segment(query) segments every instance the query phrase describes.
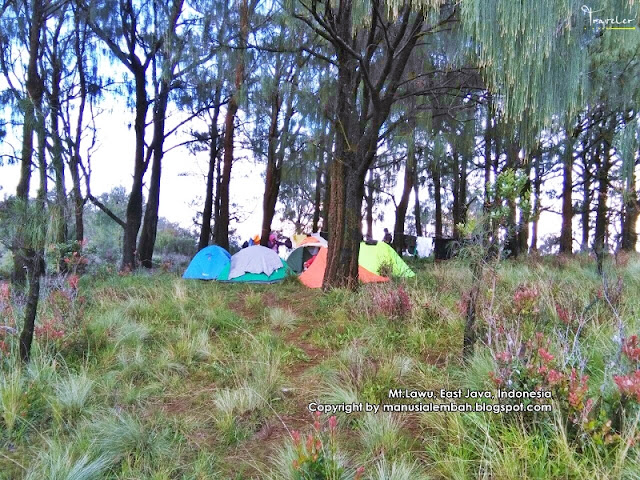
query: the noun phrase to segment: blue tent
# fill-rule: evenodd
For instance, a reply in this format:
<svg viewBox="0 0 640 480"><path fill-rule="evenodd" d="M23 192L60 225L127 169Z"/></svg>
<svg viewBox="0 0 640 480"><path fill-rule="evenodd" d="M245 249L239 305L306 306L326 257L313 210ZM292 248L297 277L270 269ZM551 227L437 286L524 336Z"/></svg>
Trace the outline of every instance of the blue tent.
<svg viewBox="0 0 640 480"><path fill-rule="evenodd" d="M199 251L192 260L183 275L183 278L188 279L215 280L230 262L231 254L224 249L216 245L211 245Z"/></svg>

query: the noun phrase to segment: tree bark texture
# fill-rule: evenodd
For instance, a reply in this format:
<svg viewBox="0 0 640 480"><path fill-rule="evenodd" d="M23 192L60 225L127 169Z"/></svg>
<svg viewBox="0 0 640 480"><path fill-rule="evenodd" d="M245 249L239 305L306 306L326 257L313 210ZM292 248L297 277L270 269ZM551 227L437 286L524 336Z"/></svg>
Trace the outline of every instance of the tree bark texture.
<svg viewBox="0 0 640 480"><path fill-rule="evenodd" d="M225 130L223 142L224 153L222 170L219 188L219 197L220 205L219 216L215 224L214 243L224 248L229 249L230 196L230 183L232 166L234 158L234 144L235 120L239 105L239 99L240 91L244 83L245 69L244 59L242 56L236 65L235 78L235 91L228 104L225 119ZM239 51L243 50L248 38L248 0L241 0L240 9L240 22Z"/></svg>
<svg viewBox="0 0 640 480"><path fill-rule="evenodd" d="M134 123L135 139L134 171L132 185L127 205L123 242L123 254L121 266L121 270L128 271L136 269L137 265L136 246L137 238L142 221L143 205L143 178L148 166L148 161L145 157L145 138L146 118L149 104L146 89L146 70L137 57L133 57L132 64L132 72L134 76L136 97L135 104L136 111Z"/></svg>
<svg viewBox="0 0 640 480"><path fill-rule="evenodd" d="M159 215L159 204L162 161L164 155L165 123L170 85L168 79L164 78L160 83L159 97L154 105L153 120L153 138L150 148L152 152L152 163L148 197L145 209L144 221L140 236L138 248L141 265L146 268L152 268L152 261L157 231L157 226Z"/></svg>
<svg viewBox="0 0 640 480"><path fill-rule="evenodd" d="M43 0L33 0L29 31L28 63L27 68L26 86L27 98L24 104L24 120L22 136L22 147L20 167L20 176L16 191L16 198L26 206L29 196L33 150L33 138L36 127L36 112L40 112L44 88L42 79L38 71L38 63L41 53L41 34L45 20L45 6ZM28 260L23 249L25 241L19 225L13 244L14 265L12 277L13 283L18 286L24 286L26 282L26 270L28 266Z"/></svg>
<svg viewBox="0 0 640 480"><path fill-rule="evenodd" d="M572 248L573 239L572 230L573 208L572 198L573 180L573 139L567 131L567 138L565 141L565 150L563 158L563 176L562 199L562 220L559 247L560 254L572 254Z"/></svg>
<svg viewBox="0 0 640 480"><path fill-rule="evenodd" d="M635 251L638 239L637 232L637 223L640 212L640 204L638 200L638 196L636 186L636 182L635 165L633 165L627 183L624 199L621 247L622 251Z"/></svg>
<svg viewBox="0 0 640 480"><path fill-rule="evenodd" d="M217 124L219 115L221 89L217 85L215 96L215 103L214 112L211 120L210 129L209 161L207 175L205 201L202 218L202 222L198 245L198 251L208 246L211 238L211 224L214 211L214 181L218 159L219 148L218 143L218 128Z"/></svg>
<svg viewBox="0 0 640 480"><path fill-rule="evenodd" d="M396 208L396 216L394 230L393 246L397 253L401 255L405 244L405 220L411 193L414 187L416 165L415 144L413 133L414 128L411 128L410 138L407 147L407 160L405 165L403 191L399 202Z"/></svg>

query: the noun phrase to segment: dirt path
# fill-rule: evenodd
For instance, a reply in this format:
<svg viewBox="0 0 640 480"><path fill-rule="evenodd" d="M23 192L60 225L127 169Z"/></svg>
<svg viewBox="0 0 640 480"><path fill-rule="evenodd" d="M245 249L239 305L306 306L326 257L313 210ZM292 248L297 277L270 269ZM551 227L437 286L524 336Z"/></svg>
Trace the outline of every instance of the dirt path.
<svg viewBox="0 0 640 480"><path fill-rule="evenodd" d="M310 401L308 384L313 381L307 373L329 357L332 351L315 345L307 339L309 332L321 325L321 321L315 317L315 301L318 296L318 292L302 289L297 295L287 295L281 298L268 292L263 292L261 304L268 308L280 308L289 310L300 319L300 323L292 330L273 328L270 330L283 339L288 346L294 347L304 352L306 359L287 365L283 372L284 380L281 399L286 406L284 414L278 414L273 410L265 421L250 439L239 444L234 454L226 458L231 464L239 462L248 467L259 479L261 474L260 465L267 463L275 451L293 431L306 429L312 422L311 413L307 410ZM247 293L236 298L228 307L251 322L258 320L254 311L247 307L245 300Z"/></svg>

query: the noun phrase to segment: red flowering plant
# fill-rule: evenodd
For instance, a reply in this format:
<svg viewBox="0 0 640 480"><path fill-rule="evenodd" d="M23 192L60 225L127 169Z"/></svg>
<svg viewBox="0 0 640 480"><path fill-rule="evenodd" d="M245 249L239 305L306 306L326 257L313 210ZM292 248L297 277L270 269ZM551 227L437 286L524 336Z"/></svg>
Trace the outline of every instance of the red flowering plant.
<svg viewBox="0 0 640 480"><path fill-rule="evenodd" d="M567 325L571 325L573 322L573 317L569 310L558 303L556 303L555 306L556 313L558 317L558 318L563 324Z"/></svg>
<svg viewBox="0 0 640 480"><path fill-rule="evenodd" d="M9 283L0 283L0 313L3 318L13 318L13 309L11 301L11 291Z"/></svg>
<svg viewBox="0 0 640 480"><path fill-rule="evenodd" d="M538 332L533 339L527 341L513 342L505 342L514 347L495 352L494 357L498 367L496 372L490 372L491 379L496 386L502 389L524 390L528 391L541 390L550 390L564 379L564 375L557 370L555 356L549 352L550 342L542 333Z"/></svg>
<svg viewBox="0 0 640 480"><path fill-rule="evenodd" d="M40 324L35 326L34 330L36 338L37 338L44 342L55 342L65 337L65 331L64 327L59 320L54 317L50 317L48 318L43 318L40 322Z"/></svg>
<svg viewBox="0 0 640 480"><path fill-rule="evenodd" d="M64 257L63 261L65 262L70 272L75 275L85 267L88 263L88 258L84 256L78 251L74 251L69 255Z"/></svg>
<svg viewBox="0 0 640 480"><path fill-rule="evenodd" d="M371 300L376 313L381 314L390 319L395 320L400 320L408 318L411 314L412 310L412 301L406 289L401 285L381 286L374 286L370 288L371 296Z"/></svg>
<svg viewBox="0 0 640 480"><path fill-rule="evenodd" d="M70 242L58 243L49 245L48 252L56 261L52 263L57 265L58 273L70 273L74 275L81 274L88 263L88 259L83 253L87 246L87 240L80 242L75 240Z"/></svg>
<svg viewBox="0 0 640 480"><path fill-rule="evenodd" d="M66 347L76 339L75 335L80 334L79 324L83 316L85 298L79 295L78 289L79 275L72 273L47 277L44 284L43 291L44 300L41 304L41 310L34 331L36 338L42 346L55 351L62 347Z"/></svg>
<svg viewBox="0 0 640 480"><path fill-rule="evenodd" d="M582 441L588 439L590 444L603 448L617 444L621 438L622 424L616 413L617 409L608 398L590 395L588 382L589 377L581 373L575 368L561 364L553 353L549 340L541 333L537 333L533 339L515 344L514 348L495 352L494 357L498 368L489 374L492 381L498 388L524 391L549 391L555 406L567 420L567 432L570 438ZM631 399L635 402L640 402L640 369L630 376L616 376L614 379L624 399ZM626 344L626 352L634 358L640 357L636 341L630 339ZM537 400L528 399L531 402L550 403L549 398ZM516 399L512 401L527 403L527 399Z"/></svg>
<svg viewBox="0 0 640 480"><path fill-rule="evenodd" d="M345 468L340 464L336 438L337 432L337 420L336 416L331 416L325 424L321 423L321 413L316 411L312 431L305 436L294 430L291 435L295 454L292 466L294 471L293 480L336 480L347 478ZM357 480L361 480L365 468L361 467L356 470L354 477L348 477Z"/></svg>
<svg viewBox="0 0 640 480"><path fill-rule="evenodd" d="M522 316L536 316L539 312L538 303L539 293L536 287L531 287L524 285L520 285L516 290L513 297L513 313Z"/></svg>
<svg viewBox="0 0 640 480"><path fill-rule="evenodd" d="M640 404L640 349L639 340L637 335L633 335L623 340L621 345L622 359L620 366L622 370L621 375L613 375L613 380L616 386L620 396L620 400L617 411L619 416L625 410L636 409Z"/></svg>
<svg viewBox="0 0 640 480"><path fill-rule="evenodd" d="M497 388L524 391L548 391L573 425L580 426L586 423L594 406L594 400L588 396L588 376L579 374L574 367L568 372L566 367L560 366L555 355L551 353L551 341L538 331L533 339L521 342L516 349L500 351L494 354L498 369L494 372L490 372L490 377ZM549 399L544 397L540 399L516 399L515 401L524 403L538 401L542 403L549 403Z"/></svg>

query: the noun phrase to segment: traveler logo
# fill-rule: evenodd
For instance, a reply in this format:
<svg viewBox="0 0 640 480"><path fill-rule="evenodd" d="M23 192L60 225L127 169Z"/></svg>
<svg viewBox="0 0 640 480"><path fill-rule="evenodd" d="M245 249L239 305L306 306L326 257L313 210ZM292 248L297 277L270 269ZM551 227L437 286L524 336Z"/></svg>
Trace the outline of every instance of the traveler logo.
<svg viewBox="0 0 640 480"><path fill-rule="evenodd" d="M583 13L589 16L589 25L606 29L607 30L636 30L636 24L637 16L633 18L619 18L618 16L607 18L595 17L594 14L604 11L602 10L595 10L584 4L581 8Z"/></svg>

